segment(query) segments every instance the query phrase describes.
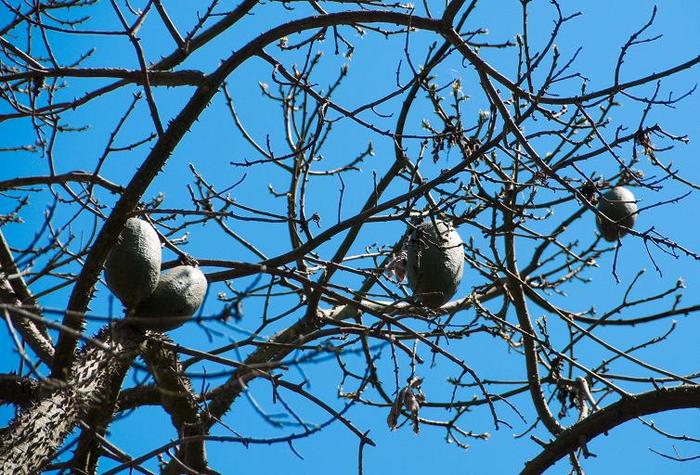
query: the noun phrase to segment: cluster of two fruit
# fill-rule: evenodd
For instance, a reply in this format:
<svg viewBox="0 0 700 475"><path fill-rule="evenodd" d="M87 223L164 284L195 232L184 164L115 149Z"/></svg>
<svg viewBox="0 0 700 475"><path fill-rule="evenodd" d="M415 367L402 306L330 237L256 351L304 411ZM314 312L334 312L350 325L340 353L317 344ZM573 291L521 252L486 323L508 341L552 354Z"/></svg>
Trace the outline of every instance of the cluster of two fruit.
<svg viewBox="0 0 700 475"><path fill-rule="evenodd" d="M120 300L126 309L128 321L145 330L166 331L174 329L185 323L202 304L207 290L206 278L199 268L188 265L182 265L161 273L161 245L157 233L149 223L137 218L131 218L127 221L114 246L110 251L105 262L105 279L108 287Z"/></svg>

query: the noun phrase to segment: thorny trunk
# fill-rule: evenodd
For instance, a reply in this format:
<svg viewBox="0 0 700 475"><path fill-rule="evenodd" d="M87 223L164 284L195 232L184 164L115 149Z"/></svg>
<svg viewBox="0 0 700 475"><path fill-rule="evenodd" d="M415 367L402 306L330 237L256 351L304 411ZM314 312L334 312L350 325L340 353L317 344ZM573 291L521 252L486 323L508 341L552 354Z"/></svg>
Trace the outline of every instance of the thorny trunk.
<svg viewBox="0 0 700 475"><path fill-rule="evenodd" d="M14 474L18 475L36 473L49 461L66 436L71 433L86 415L117 395L123 379L132 361L140 351L144 337L142 333L118 322L102 330L95 338L95 344L90 341L75 361L68 381L59 384L53 393L25 410L16 418L0 438L0 473Z"/></svg>

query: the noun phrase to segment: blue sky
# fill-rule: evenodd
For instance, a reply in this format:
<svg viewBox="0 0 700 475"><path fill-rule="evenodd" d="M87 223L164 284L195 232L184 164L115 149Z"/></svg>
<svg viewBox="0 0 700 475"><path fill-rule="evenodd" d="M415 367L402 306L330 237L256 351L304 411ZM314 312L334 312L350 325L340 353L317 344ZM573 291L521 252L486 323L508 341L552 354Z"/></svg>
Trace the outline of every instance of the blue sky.
<svg viewBox="0 0 700 475"><path fill-rule="evenodd" d="M388 409L354 406L347 415L378 444L364 450L365 474L418 474L426 471L464 473L514 473L539 450L528 436L514 440L514 435L526 431L534 417L528 394L512 399L528 421L524 423L507 405L498 405L499 415L514 427L495 431L487 409L479 407L462 418L462 427L475 433L490 432L490 440L470 440L467 451L445 442L444 430L425 427L417 437L407 425L392 433L385 424ZM269 195L268 184L280 191L286 186L286 176L271 167L248 170L231 166L229 162L260 159L232 125L222 93L218 94L176 149L167 166L148 189L144 202L164 192L164 208L191 207L186 185L192 181L189 164L220 189L237 181L248 171L245 181L231 193L240 203L284 214L284 202ZM339 475L357 473L357 438L338 422L293 446L304 457L301 461L286 444L243 447L236 444L209 443L210 465L222 473L313 474L330 470ZM607 309L619 302L621 294L640 269L647 268L634 295L638 296L672 286L680 276L687 282L682 305L697 304L700 262L684 257L676 258L651 250L664 275L656 273L641 240L625 239L619 263L620 284L611 275L612 253L602 256L596 269L588 271L589 285L569 285L567 295L551 297L571 310ZM581 46L574 68L589 80L588 91L611 85L616 58L627 37L650 18L653 1L624 1L576 5L584 14L566 25L557 43L564 62ZM333 79L343 64L350 65L349 77L334 99L350 109L382 96L394 88L397 66L403 59L403 78L409 78L403 55L404 36L383 39L368 31L363 38L347 27L341 31L356 45L351 59L334 55L332 40L325 40L318 78L322 87ZM622 69L622 80L630 80L696 57L700 22L700 4L677 0L662 3L649 35L664 34L658 41L631 50ZM689 473L698 471L698 462L680 464L654 455L648 447L673 454L673 443L632 422L591 443L589 449L600 456L583 462L588 473ZM62 133L55 148L57 172L94 167L108 135L138 89L135 85L101 98L64 117L73 126L91 126L85 133ZM363 152L371 140L375 151L358 172L344 177L348 192L341 211L344 219L360 208L371 186L373 171L380 177L393 160L393 143L343 119L336 124L324 152L323 169L330 169ZM268 64L256 58L233 73L227 81L240 117L257 140L285 154L279 107L261 96L259 81L272 84ZM700 104L697 93L673 108L656 108L647 123L660 122L668 132L689 135L690 143L663 154L688 180L700 182L700 125L696 112ZM222 35L181 66L211 72L225 57L268 27L309 12L306 7L290 13L276 5L263 5L232 31ZM134 456L150 451L176 435L162 408L142 408L111 426L110 441ZM492 337L476 334L449 347L484 378L523 379L523 360ZM689 373L700 367L696 336L700 330L696 315L677 318L680 325L668 343L637 355L674 372ZM645 230L652 226L689 248L700 250L693 213L700 204L697 192L675 205L666 205L641 214L636 228ZM520 28L519 2L500 0L479 5L466 29L487 28L492 42L512 40ZM257 262L257 257L210 226L192 228L185 250L196 257ZM178 343L204 350L220 346L255 328L262 307L258 300L245 304L243 318L212 341L194 324L170 333ZM315 180L308 192L308 213L319 212L322 230L336 223L339 181L331 177ZM23 222L2 227L11 245L21 247L32 241L50 201L46 195L32 194L30 204L22 213ZM237 221L234 228L271 257L287 250L289 245L283 226ZM124 39L91 37L88 42L97 50L86 66L136 67L133 51ZM460 78L463 92L472 97L463 114L476 114L485 106L472 69L454 57L436 70L441 84ZM242 396L224 421L241 434L262 437L281 435L264 423L249 400ZM310 391L341 409L343 402L335 398L340 381L334 361L305 368ZM3 153L0 179L47 173L47 160L36 153ZM599 329L597 334L623 349L666 331L671 322L665 321L637 328ZM106 163L102 174L114 182L125 183L141 162L148 148L114 155ZM550 3L536 0L531 4L530 32L535 49L547 42L554 15ZM444 380L456 371L443 360L434 368L420 367L429 399L446 400L451 389ZM151 16L141 32L148 57L154 61L174 49L155 16ZM389 244L403 231L403 223L367 224L351 254L372 243ZM699 426L697 409L653 416L653 420L671 433L690 433ZM166 124L190 97L193 88L156 89L161 118ZM153 128L142 100L116 142L122 145L146 136ZM0 148L34 142L29 121L5 121ZM513 51L482 49L479 54L509 77L515 77L517 64ZM87 38L62 36L54 44L58 56L68 64L87 48ZM614 125L636 126L642 105L626 100L612 115ZM698 83L698 67L663 83L663 91L681 93ZM118 316L118 308L102 285L90 309L97 316ZM258 380L250 386L250 395L270 413L281 411L272 401L269 384ZM645 206L682 195L684 188L669 182L659 193L641 192L638 197ZM427 100L419 100L409 119L408 132L421 133L421 119L435 120ZM191 7L180 1L168 7L174 22L187 32L193 21ZM434 36L418 32L410 37L413 58L423 58ZM304 417L318 424L327 417L304 401L286 395ZM63 98L74 97L104 81L72 78ZM105 1L89 26L106 28L117 21ZM590 238L594 228L594 218L588 214L566 233ZM42 299L43 306L64 309L70 287ZM614 168L600 157L582 165L587 172L610 173ZM222 308L213 296L226 288L216 283L202 311L207 316ZM427 179L459 161L454 153L435 166L426 166ZM270 46L267 51L290 67L303 59ZM588 343L578 356L585 362L599 361L600 347ZM78 237L88 238L93 222L80 218L72 228ZM16 369L16 355L8 350L0 358L0 372ZM390 355L386 350L378 362L383 374L392 379ZM469 292L480 276L467 272L459 292ZM333 256L337 239L317 249L323 257ZM13 348L6 328L0 329L0 348ZM377 126L392 127L393 120L367 114ZM427 409L423 416L442 420L451 414ZM459 228L463 239L480 238L471 227ZM559 90L573 95L579 83L573 80ZM285 378L299 383L305 376L292 369ZM13 412L0 406L0 424L10 419ZM392 112L400 102L394 101L380 107L380 113ZM234 280L235 289L245 289L254 279ZM639 375L639 369L621 363L616 369ZM6 213L13 204L0 198L0 213ZM387 198L406 191L398 186L388 189ZM281 329L300 316L299 311L280 323ZM408 153L417 154L419 142L408 142ZM682 455L694 455L693 447L679 445ZM526 261L529 249L524 242L518 250ZM566 473L568 467L560 463L551 473ZM340 277L339 284L353 285L353 277ZM70 211L61 208L57 219L65 221ZM650 85L634 90L638 96L649 92ZM663 307L652 304L643 310L647 314ZM231 435L224 427L216 427L216 435ZM89 331L96 331L101 322L90 322ZM457 316L466 320L474 317L472 311ZM348 355L348 360L357 366L361 360ZM546 152L547 141L540 142L539 151ZM35 293L51 285L38 283ZM653 173L648 162L639 167ZM547 437L540 427L533 434ZM207 365L209 372L224 368ZM106 204L115 200L103 194ZM565 14L574 6L564 5Z"/></svg>

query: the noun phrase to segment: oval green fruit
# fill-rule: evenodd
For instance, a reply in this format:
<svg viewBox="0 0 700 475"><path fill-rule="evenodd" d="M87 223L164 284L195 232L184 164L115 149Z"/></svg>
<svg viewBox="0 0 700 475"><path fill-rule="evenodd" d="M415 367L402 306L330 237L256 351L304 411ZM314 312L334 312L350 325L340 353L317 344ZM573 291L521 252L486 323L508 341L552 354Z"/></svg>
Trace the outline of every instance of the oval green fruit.
<svg viewBox="0 0 700 475"><path fill-rule="evenodd" d="M193 315L203 302L207 289L207 282L206 278L199 268L187 265L182 265L166 271L162 273L155 291L137 307L133 315L135 324L143 329L161 331L166 331L174 329L182 325Z"/></svg>
<svg viewBox="0 0 700 475"><path fill-rule="evenodd" d="M433 308L439 307L448 301L455 293L463 275L464 257L463 242L461 238L451 225L439 220L429 220L419 225L410 236L407 247L407 267L406 271L409 285L415 297L426 306Z"/></svg>
<svg viewBox="0 0 700 475"><path fill-rule="evenodd" d="M159 279L161 264L161 245L157 234L153 227L146 221L136 218L130 218L126 222L114 246L108 253L105 264L105 279L108 287L121 301L127 309L132 309L155 290Z"/></svg>
<svg viewBox="0 0 700 475"><path fill-rule="evenodd" d="M616 186L603 194L598 204L598 210L615 223L610 223L601 219L598 215L596 218L596 224L604 239L609 242L613 242L624 235L628 232L625 228L632 228L636 222L638 209L635 198L632 192L626 188L621 186Z"/></svg>

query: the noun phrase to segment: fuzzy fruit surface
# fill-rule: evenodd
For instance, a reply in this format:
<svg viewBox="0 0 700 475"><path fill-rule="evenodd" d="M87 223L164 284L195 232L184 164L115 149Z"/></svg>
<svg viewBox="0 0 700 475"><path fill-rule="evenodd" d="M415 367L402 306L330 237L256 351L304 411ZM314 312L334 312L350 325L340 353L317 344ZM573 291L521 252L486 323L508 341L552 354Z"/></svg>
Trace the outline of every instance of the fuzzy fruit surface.
<svg viewBox="0 0 700 475"><path fill-rule="evenodd" d="M114 247L109 251L105 264L105 279L108 287L121 301L126 308L131 309L153 292L157 285L161 268L161 245L157 234L153 227L146 221L136 218L129 218L120 234Z"/></svg>
<svg viewBox="0 0 700 475"><path fill-rule="evenodd" d="M635 198L632 192L626 188L621 186L617 186L607 191L601 198L598 204L598 210L617 224L603 222L600 217L596 217L597 227L606 241L613 242L627 233L627 230L619 226L632 228L636 222L638 209Z"/></svg>
<svg viewBox="0 0 700 475"><path fill-rule="evenodd" d="M186 322L202 304L207 290L207 282L206 278L199 268L187 265L182 265L166 271L162 273L155 291L137 307L133 316L139 319L135 321L136 325L143 329L161 331L167 331L177 328Z"/></svg>
<svg viewBox="0 0 700 475"><path fill-rule="evenodd" d="M427 221L418 226L410 236L407 248L407 275L409 286L413 291L414 296L425 305L432 308L436 308L447 302L455 293L463 275L464 255L462 239L452 226L440 220L435 220L435 224L431 221Z"/></svg>

